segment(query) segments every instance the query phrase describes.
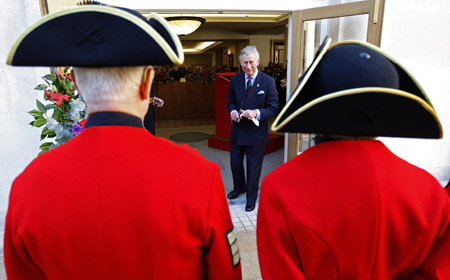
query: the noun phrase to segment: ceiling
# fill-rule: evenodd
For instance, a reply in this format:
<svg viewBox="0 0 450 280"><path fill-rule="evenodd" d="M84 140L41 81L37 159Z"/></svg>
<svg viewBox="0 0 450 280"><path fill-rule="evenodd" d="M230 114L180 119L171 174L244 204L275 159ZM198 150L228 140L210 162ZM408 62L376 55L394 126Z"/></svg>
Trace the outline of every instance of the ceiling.
<svg viewBox="0 0 450 280"><path fill-rule="evenodd" d="M204 31L218 29L225 29L245 35L273 35L283 33L288 22L289 14L261 14L251 13L253 14L243 13L239 14L237 13L229 14L221 13L217 13L215 14L198 14L196 15L206 19L206 22L198 29L203 29ZM163 14L163 16L172 16L169 14Z"/></svg>
<svg viewBox="0 0 450 280"><path fill-rule="evenodd" d="M289 14L277 13L268 14L256 13L228 13L220 12L181 14L176 14L164 13L158 12L162 17L177 16L193 16L205 18L206 22L193 33L182 38L180 38L184 49L197 49L197 51L184 52L187 54L192 53L199 53L206 51L222 50L233 44L237 41L241 41L248 36L253 35L278 35L284 33L289 19ZM213 41L217 43L202 50L198 45L202 44L208 41ZM151 12L147 10L136 10L146 16ZM206 35L201 34L207 34L215 33L214 38L210 38ZM236 39L230 39L229 34L235 34ZM220 38L221 34L227 34L227 38ZM202 38L200 39L193 39L195 38Z"/></svg>

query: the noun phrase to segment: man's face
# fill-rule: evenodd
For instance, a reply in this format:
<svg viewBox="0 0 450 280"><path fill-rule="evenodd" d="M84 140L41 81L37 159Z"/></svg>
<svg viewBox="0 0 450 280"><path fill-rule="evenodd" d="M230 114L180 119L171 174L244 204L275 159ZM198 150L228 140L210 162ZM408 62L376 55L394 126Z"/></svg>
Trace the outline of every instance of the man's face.
<svg viewBox="0 0 450 280"><path fill-rule="evenodd" d="M240 63L243 70L247 75L252 76L256 71L260 61L260 59L255 60L257 59L252 55L247 55L245 54L241 56L241 60Z"/></svg>

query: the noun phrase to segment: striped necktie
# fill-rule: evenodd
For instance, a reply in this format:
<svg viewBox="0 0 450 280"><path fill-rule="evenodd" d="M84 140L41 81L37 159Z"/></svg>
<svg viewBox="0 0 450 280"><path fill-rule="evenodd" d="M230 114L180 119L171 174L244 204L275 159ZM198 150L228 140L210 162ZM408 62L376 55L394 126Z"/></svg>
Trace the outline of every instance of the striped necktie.
<svg viewBox="0 0 450 280"><path fill-rule="evenodd" d="M247 81L246 90L246 91L248 95L252 86L251 81L252 77L250 76L249 76Z"/></svg>

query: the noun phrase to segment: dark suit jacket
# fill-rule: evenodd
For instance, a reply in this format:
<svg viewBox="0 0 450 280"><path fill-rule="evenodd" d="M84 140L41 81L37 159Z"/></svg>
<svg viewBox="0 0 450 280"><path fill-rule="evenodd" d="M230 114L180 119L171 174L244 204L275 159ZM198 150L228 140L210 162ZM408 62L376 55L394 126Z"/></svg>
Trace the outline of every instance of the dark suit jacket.
<svg viewBox="0 0 450 280"><path fill-rule="evenodd" d="M260 113L260 122L259 127L249 120L244 117L239 123L233 121L230 136L230 140L240 145L251 146L263 144L268 141L268 127L267 120L278 113L278 95L274 79L261 71L259 71L248 96L245 90L245 73L241 72L231 77L229 89L227 107L230 114L232 110L238 111L248 109L259 109Z"/></svg>
<svg viewBox="0 0 450 280"><path fill-rule="evenodd" d="M147 112L144 118L144 126L148 131L154 135L155 135L155 122L154 105L151 103L149 103L149 107ZM151 87L150 97L154 97L154 88L153 83Z"/></svg>

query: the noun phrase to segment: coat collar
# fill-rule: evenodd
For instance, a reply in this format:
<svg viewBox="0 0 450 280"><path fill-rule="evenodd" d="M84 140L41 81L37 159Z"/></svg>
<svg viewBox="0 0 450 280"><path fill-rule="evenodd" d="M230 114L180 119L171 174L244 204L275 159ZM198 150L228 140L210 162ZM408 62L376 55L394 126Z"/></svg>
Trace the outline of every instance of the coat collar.
<svg viewBox="0 0 450 280"><path fill-rule="evenodd" d="M256 79L259 73L259 72L258 68L255 73L251 76L254 81L256 81ZM248 76L244 71L244 77L246 81L248 77Z"/></svg>
<svg viewBox="0 0 450 280"><path fill-rule="evenodd" d="M125 113L119 112L97 112L99 113L94 113L89 116L86 123L85 128L96 126L129 126L133 127L144 128L142 120L136 116Z"/></svg>

